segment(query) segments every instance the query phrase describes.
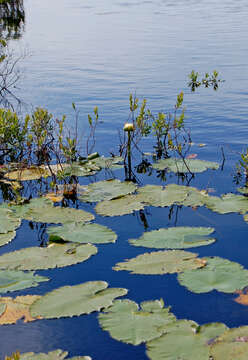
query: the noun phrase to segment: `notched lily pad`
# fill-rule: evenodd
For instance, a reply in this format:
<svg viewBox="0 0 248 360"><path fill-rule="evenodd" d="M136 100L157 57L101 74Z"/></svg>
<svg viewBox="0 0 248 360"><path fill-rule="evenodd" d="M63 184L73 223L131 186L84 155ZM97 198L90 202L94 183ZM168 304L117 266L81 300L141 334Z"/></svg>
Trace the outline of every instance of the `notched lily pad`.
<svg viewBox="0 0 248 360"><path fill-rule="evenodd" d="M124 160L123 158L118 156L113 156L115 157L98 157L91 161L94 165L101 167L99 168L109 169L113 170L123 168L123 165L121 164Z"/></svg>
<svg viewBox="0 0 248 360"><path fill-rule="evenodd" d="M93 255L97 254L97 249L94 245L88 244L73 244L69 243L63 244L56 244L54 243L45 248L39 247L34 247L26 248L12 252L3 254L0 258L0 269L15 270L33 270L54 268L59 267L63 267L71 265L85 261Z"/></svg>
<svg viewBox="0 0 248 360"><path fill-rule="evenodd" d="M197 258L197 254L180 250L168 250L166 251L162 251L147 253L140 255L135 258L130 259L123 262L117 263L113 269L117 271L122 270L130 271L133 274L159 274L176 273L184 271L188 269L196 269L205 266L205 260Z"/></svg>
<svg viewBox="0 0 248 360"><path fill-rule="evenodd" d="M210 354L214 360L224 360L222 359L229 360L247 360L248 346L248 326L242 326L242 327L230 329L226 331L220 336L217 339L211 346L210 350Z"/></svg>
<svg viewBox="0 0 248 360"><path fill-rule="evenodd" d="M165 308L162 300L149 301L141 303L140 308L135 302L128 300L116 300L113 305L103 312L99 314L98 319L102 328L110 333L111 337L119 341L135 345L139 345L140 343L149 341L162 335L166 330L168 324L176 320L176 317L170 312L170 308Z"/></svg>
<svg viewBox="0 0 248 360"><path fill-rule="evenodd" d="M90 184L86 187L84 192L79 197L81 201L88 202L96 202L106 200L111 200L129 194L133 193L137 187L134 183L130 182L122 182L116 179L101 181Z"/></svg>
<svg viewBox="0 0 248 360"><path fill-rule="evenodd" d="M0 234L7 234L7 233L15 231L20 225L21 223L20 219L15 217L13 213L10 209L2 207L0 207Z"/></svg>
<svg viewBox="0 0 248 360"><path fill-rule="evenodd" d="M201 326L192 321L186 320L180 320L168 325L166 331L162 336L147 343L147 354L150 359L155 360L206 360L210 359L210 344L215 338L224 333L227 328L224 324L218 323L212 323Z"/></svg>
<svg viewBox="0 0 248 360"><path fill-rule="evenodd" d="M111 243L115 242L117 238L117 234L107 227L102 225L96 224L72 223L67 223L61 226L56 226L48 228L47 233L51 236L56 236L66 241L74 242L79 243L91 243L96 244Z"/></svg>
<svg viewBox="0 0 248 360"><path fill-rule="evenodd" d="M172 227L170 228L164 228L157 230L146 232L138 239L132 239L128 241L134 246L141 246L151 248L178 249L182 249L208 245L216 241L215 239L206 237L214 232L214 228L200 227Z"/></svg>
<svg viewBox="0 0 248 360"><path fill-rule="evenodd" d="M187 287L191 291L196 293L200 293L209 292L215 290L227 293L234 293L235 291L243 289L246 286L248 286L248 270L244 269L240 264L224 259L217 257L207 257L203 259L205 259L207 264L204 268L190 271L186 271L178 275L178 280L180 284Z"/></svg>
<svg viewBox="0 0 248 360"><path fill-rule="evenodd" d="M78 316L84 314L88 314L94 311L99 311L112 305L114 299L127 294L127 290L123 288L108 288L108 283L101 281L91 281L79 285L71 286L65 286L54 290L48 293L36 301L31 307L30 312L33 317L52 318L56 318Z"/></svg>
<svg viewBox="0 0 248 360"><path fill-rule="evenodd" d="M23 319L24 323L36 320L36 318L33 318L30 314L30 307L33 302L40 298L40 296L32 295L27 295L25 296L19 296L15 298L7 297L0 297L0 306L4 306L4 310L0 315L0 325L9 324L15 324L18 320Z"/></svg>
<svg viewBox="0 0 248 360"><path fill-rule="evenodd" d="M198 173L206 171L208 169L212 169L217 170L219 167L219 163L195 159L186 159L183 161L182 159L174 158L170 158L168 159L162 159L160 160L156 163L152 165L153 168L159 170L163 170L167 169L172 172L179 173L187 173L189 172L194 173Z"/></svg>
<svg viewBox="0 0 248 360"><path fill-rule="evenodd" d="M88 222L94 219L94 215L90 213L85 211L72 208L52 207L51 206L44 208L33 208L27 212L24 216L25 219L37 222L52 223L56 224L70 222Z"/></svg>
<svg viewBox="0 0 248 360"><path fill-rule="evenodd" d="M69 352L58 349L47 353L48 354L42 353L34 353L32 352L20 354L20 360L65 360L63 359L70 360L91 360L91 357L87 356L77 356L72 358L68 358L68 353Z"/></svg>
<svg viewBox="0 0 248 360"><path fill-rule="evenodd" d="M206 207L213 211L223 214L235 212L239 213L244 214L248 211L248 198L244 196L240 195L237 195L230 193L224 195L223 194L221 198L213 196L209 196L205 201Z"/></svg>
<svg viewBox="0 0 248 360"><path fill-rule="evenodd" d="M138 189L137 199L144 203L148 205L161 207L170 206L173 204L180 204L186 199L189 189L185 186L181 186L174 184L170 184L165 187L154 185L147 185Z"/></svg>
<svg viewBox="0 0 248 360"><path fill-rule="evenodd" d="M15 291L38 286L40 282L48 281L50 279L42 276L36 275L35 276L34 272L12 271L14 270L0 270L0 293L6 293L8 292Z"/></svg>
<svg viewBox="0 0 248 360"><path fill-rule="evenodd" d="M118 199L110 200L103 201L97 204L95 208L96 213L103 216L119 216L134 213L132 212L137 211L143 209L145 206L138 198L136 195L127 195Z"/></svg>

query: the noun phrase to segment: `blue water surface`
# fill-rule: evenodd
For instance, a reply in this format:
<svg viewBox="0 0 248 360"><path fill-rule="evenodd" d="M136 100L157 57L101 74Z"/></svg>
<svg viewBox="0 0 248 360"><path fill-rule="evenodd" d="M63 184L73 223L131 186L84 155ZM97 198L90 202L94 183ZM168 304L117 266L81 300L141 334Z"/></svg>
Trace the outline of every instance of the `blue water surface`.
<svg viewBox="0 0 248 360"><path fill-rule="evenodd" d="M222 163L225 158L224 168L197 175L189 184L201 188L214 188L214 195L238 191L233 178L236 163L247 144L248 84L248 49L247 44L248 22L248 3L244 0L236 2L229 0L153 0L149 1L135 0L69 0L24 0L26 18L24 31L21 39L10 41L15 52L27 54L19 65L22 76L15 91L24 103L22 110L27 113L37 106L45 107L57 117L67 114L67 128L73 127L72 101L76 104L79 113L79 129L84 143L87 131L87 114L93 112L94 106L98 106L101 122L97 130L96 151L107 156L111 152L117 153L119 142L118 131L129 118L129 92L135 93L139 99L147 98L148 107L153 111L173 111L177 94L184 90L184 103L186 107L186 122L194 143L190 152L198 154L198 158ZM222 322L231 327L248 324L248 308L233 302L235 295L216 292L205 294L194 294L178 284L176 275L151 276L133 275L126 272L116 272L111 269L116 263L143 253L146 249L129 246L128 239L139 237L145 230L139 213L120 217L104 218L96 215L96 222L108 226L118 233L116 244L98 246L98 254L86 262L69 267L38 272L51 278L50 283L43 283L37 288L25 290L21 294L43 294L55 288L66 285L72 285L91 280L105 280L113 287L124 287L128 289L127 297L137 302L163 298L178 318L195 320L201 324L216 321ZM89 355L95 360L147 359L145 345L135 346L125 344L112 339L107 332L101 330L97 320L97 312L90 315L64 319L42 320L26 324L21 320L15 325L0 326L1 358L15 350L41 352L46 352L59 348L69 351L70 356ZM148 207L145 211L149 230L170 226L210 226L215 227L217 242L209 246L193 249L202 256L220 256L239 263L248 268L247 251L247 225L240 214L219 215L205 208L196 209L175 207L172 212L167 208ZM207 71L218 70L225 81L218 90L200 88L193 94L187 86L188 75L193 69L203 74ZM40 244L38 231L30 227L27 221L23 221L14 241L0 249L0 253ZM178 181L174 175L167 177L167 181L161 181L154 172L152 176L137 175L141 184L153 183L162 185ZM78 203L79 208L94 212L94 205ZM148 140L144 143L145 150L152 151L152 141ZM103 171L96 179L104 179L110 176ZM124 179L123 170L114 173L119 179ZM86 185L92 180L84 177L81 182ZM199 147L199 143L205 143L206 147ZM21 295L18 291L10 296Z"/></svg>

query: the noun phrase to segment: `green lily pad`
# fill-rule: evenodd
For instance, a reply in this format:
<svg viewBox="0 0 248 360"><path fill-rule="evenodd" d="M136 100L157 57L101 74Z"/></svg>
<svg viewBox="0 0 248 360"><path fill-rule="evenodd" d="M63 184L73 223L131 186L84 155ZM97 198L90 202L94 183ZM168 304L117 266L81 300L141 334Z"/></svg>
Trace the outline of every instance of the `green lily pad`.
<svg viewBox="0 0 248 360"><path fill-rule="evenodd" d="M208 169L212 169L217 170L219 167L219 163L195 159L186 159L183 161L182 159L174 158L170 158L168 159L162 159L160 160L156 163L152 165L153 168L159 170L163 170L167 169L172 172L179 173L187 173L189 172L194 173L198 173L206 171Z"/></svg>
<svg viewBox="0 0 248 360"><path fill-rule="evenodd" d="M50 223L58 224L62 223L73 222L88 222L94 219L94 215L90 213L85 211L72 208L67 208L47 206L48 207L41 207L33 208L27 211L23 216L24 219L37 222Z"/></svg>
<svg viewBox="0 0 248 360"><path fill-rule="evenodd" d="M236 328L230 329L226 331L220 336L217 339L212 345L210 349L210 354L214 360L224 360L222 359L229 360L247 360L248 346L248 326L243 326Z"/></svg>
<svg viewBox="0 0 248 360"><path fill-rule="evenodd" d="M243 188L239 188L236 190L243 194L248 195L248 187L244 187Z"/></svg>
<svg viewBox="0 0 248 360"><path fill-rule="evenodd" d="M7 233L15 231L20 225L21 223L20 219L15 217L11 210L8 209L3 207L0 207L0 234L7 234Z"/></svg>
<svg viewBox="0 0 248 360"><path fill-rule="evenodd" d="M190 248L194 247L208 245L216 241L215 239L206 237L214 232L214 228L198 227L173 227L169 228L164 228L157 230L146 232L138 239L132 239L128 241L134 246L141 246L151 248L178 249Z"/></svg>
<svg viewBox="0 0 248 360"><path fill-rule="evenodd" d="M184 271L188 269L196 269L205 266L205 262L201 259L197 258L197 254L180 250L169 250L165 251L162 251L147 253L138 256L134 258L128 260L124 262L117 263L113 269L117 271L124 270L129 271L133 274L159 274L176 273Z"/></svg>
<svg viewBox="0 0 248 360"><path fill-rule="evenodd" d="M65 286L52 291L43 296L32 304L30 310L31 316L36 317L40 316L43 318L56 318L78 316L84 314L88 314L94 311L99 311L112 305L114 299L127 294L127 290L123 288L108 288L108 283L103 281L91 281L79 285L71 286Z"/></svg>
<svg viewBox="0 0 248 360"><path fill-rule="evenodd" d="M40 282L48 281L50 279L42 276L34 275L34 272L12 271L14 270L0 270L0 293L5 293L13 291L15 291L38 286Z"/></svg>
<svg viewBox="0 0 248 360"><path fill-rule="evenodd" d="M31 210L38 208L46 209L48 207L52 207L53 209L53 202L49 199L42 197L38 198L34 198L28 201L27 201L21 205L8 204L1 204L2 207L6 209L6 208L12 211L12 216L16 218L16 219L20 219L20 218L24 219L27 213Z"/></svg>
<svg viewBox="0 0 248 360"><path fill-rule="evenodd" d="M54 243L45 248L39 247L34 247L26 248L12 252L3 254L0 258L0 269L13 270L33 270L54 268L59 267L63 267L71 265L85 261L93 255L97 254L97 249L94 245L88 244L73 244L69 243L63 244L56 244Z"/></svg>
<svg viewBox="0 0 248 360"><path fill-rule="evenodd" d="M248 201L247 197L241 195L237 195L230 193L223 195L221 198L212 196L207 198L205 203L207 208L208 208L213 211L217 212L221 214L236 212L243 214L245 214L248 210Z"/></svg>
<svg viewBox="0 0 248 360"><path fill-rule="evenodd" d="M187 287L191 291L196 293L200 293L209 292L215 290L227 293L232 293L243 288L248 285L248 270L244 269L240 264L224 259L217 257L205 257L207 264L204 268L190 271L186 271L178 275L178 280L180 284Z"/></svg>
<svg viewBox="0 0 248 360"><path fill-rule="evenodd" d="M111 200L131 193L135 191L137 187L136 185L131 182L120 182L122 181L116 179L112 179L112 180L101 181L93 183L87 186L85 192L79 197L81 201L90 202L96 202L104 200Z"/></svg>
<svg viewBox="0 0 248 360"><path fill-rule="evenodd" d="M107 169L109 168L112 170L123 168L123 166L121 163L125 160L121 157L117 156L113 157L99 157L91 161L94 165L101 167L99 168L103 168Z"/></svg>
<svg viewBox="0 0 248 360"><path fill-rule="evenodd" d="M190 190L189 190L186 198L182 203L182 205L187 206L196 207L200 206L204 206L207 201L208 201L209 197L209 196L206 191L202 190L201 191L195 188L190 188Z"/></svg>
<svg viewBox="0 0 248 360"><path fill-rule="evenodd" d="M148 301L141 303L140 308L135 302L128 300L116 300L113 305L103 312L99 314L98 319L102 328L110 333L111 337L119 341L135 345L139 345L140 343L148 341L161 336L166 330L168 324L176 320L176 317L170 312L170 308L164 308L163 300Z"/></svg>
<svg viewBox="0 0 248 360"><path fill-rule="evenodd" d="M68 352L59 349L50 352L46 354L44 353L34 353L32 352L20 354L20 360L62 360L66 359L71 360L91 360L91 357L87 356L78 356L71 358L67 358Z"/></svg>
<svg viewBox="0 0 248 360"><path fill-rule="evenodd" d="M147 343L147 354L150 359L155 360L206 360L210 359L210 344L215 338L223 333L227 328L224 324L218 323L214 323L198 326L195 322L187 320L180 320L168 325L166 331L162 336Z"/></svg>
<svg viewBox="0 0 248 360"><path fill-rule="evenodd" d="M95 174L99 171L101 170L101 168L88 162L84 164L76 163L74 163L70 166L65 169L64 170L64 175L67 176L79 176L77 177L91 176Z"/></svg>
<svg viewBox="0 0 248 360"><path fill-rule="evenodd" d="M97 204L95 208L96 213L103 216L119 216L134 213L132 212L137 211L143 209L145 205L140 201L136 195L127 195L118 199L110 200L103 201Z"/></svg>
<svg viewBox="0 0 248 360"><path fill-rule="evenodd" d="M137 199L142 202L149 205L162 207L169 206L176 203L179 204L185 200L189 191L189 188L185 186L181 186L174 184L170 184L165 187L154 185L147 185L138 189Z"/></svg>
<svg viewBox="0 0 248 360"><path fill-rule="evenodd" d="M9 232L5 234L0 234L0 246L6 245L7 244L15 238L16 234L16 232L14 231L10 231L12 232Z"/></svg>
<svg viewBox="0 0 248 360"><path fill-rule="evenodd" d="M61 226L56 226L48 228L47 233L51 236L56 236L64 240L64 241L68 241L80 243L92 243L99 244L108 243L112 243L116 241L117 237L116 233L107 227L102 225L96 224L72 223L68 223Z"/></svg>

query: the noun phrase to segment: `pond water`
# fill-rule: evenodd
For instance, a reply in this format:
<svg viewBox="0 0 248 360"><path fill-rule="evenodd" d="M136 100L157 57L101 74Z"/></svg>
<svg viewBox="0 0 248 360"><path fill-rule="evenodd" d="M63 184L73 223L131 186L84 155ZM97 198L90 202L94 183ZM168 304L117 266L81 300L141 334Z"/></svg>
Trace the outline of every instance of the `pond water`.
<svg viewBox="0 0 248 360"><path fill-rule="evenodd" d="M93 112L94 106L98 106L101 122L97 130L95 149L101 154L118 153L118 131L129 118L129 93L135 93L139 99L146 98L151 111L172 111L179 91L183 91L186 110L186 123L194 143L190 152L197 153L199 159L214 161L225 165L216 171L211 170L195 176L190 185L200 189L213 188L216 195L231 192L237 193L237 186L234 181L235 165L247 144L248 84L248 49L246 45L248 29L248 1L214 0L153 0L149 1L77 0L24 0L25 25L20 38L10 41L14 51L27 54L19 65L22 76L14 93L24 102L22 109L25 113L37 106L45 107L56 116L66 115L69 128L73 120L72 101L80 111L79 125L83 135L87 124L87 114ZM108 226L119 234L116 244L98 246L98 254L86 262L65 268L37 272L51 278L50 282L41 284L38 288L25 290L21 294L43 294L62 285L72 285L91 280L106 280L111 287L123 287L128 289L128 298L138 302L162 298L178 318L195 320L200 324L218 321L232 327L248 324L248 307L233 302L235 295L215 291L203 294L192 293L178 283L175 275L132 275L127 272L116 272L111 269L116 263L143 253L147 249L130 246L127 239L137 238L146 230L138 212L120 217L106 217L96 216L96 222ZM69 351L70 356L89 355L95 360L110 359L147 359L145 345L133 346L113 340L98 324L97 313L84 316L54 320L42 320L26 324L21 320L15 325L0 326L0 354L1 358L15 350L45 352L60 348ZM186 207L175 207L172 213L169 208L147 207L145 213L149 230L173 226L211 226L215 228L217 241L212 245L192 249L202 256L219 256L239 263L248 269L247 250L247 225L238 213L219 215L202 206L196 210ZM217 69L224 81L217 90L201 88L192 93L188 87L188 75L193 69L201 73ZM1 254L24 247L39 245L39 231L30 227L27 221L23 221L14 241L0 249ZM136 174L141 185L152 184L164 185L177 182L177 176L171 175L163 182L154 172L152 176ZM109 178L108 172L103 172L93 179L83 178L79 181L83 184ZM94 205L77 202L80 208L94 213ZM118 179L124 179L123 169L113 172ZM152 151L152 144L149 139L144 146L145 151ZM21 292L15 292L8 296L18 296ZM199 147L199 143L205 143L206 147Z"/></svg>

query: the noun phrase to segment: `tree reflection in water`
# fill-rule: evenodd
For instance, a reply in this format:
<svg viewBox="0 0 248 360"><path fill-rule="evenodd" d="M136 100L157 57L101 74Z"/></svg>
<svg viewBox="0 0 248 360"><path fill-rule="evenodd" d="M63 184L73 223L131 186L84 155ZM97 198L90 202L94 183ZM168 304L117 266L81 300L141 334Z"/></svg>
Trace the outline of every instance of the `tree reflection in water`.
<svg viewBox="0 0 248 360"><path fill-rule="evenodd" d="M24 29L25 19L25 14L23 0L0 0L0 38L7 40L12 39L19 39L22 35Z"/></svg>

